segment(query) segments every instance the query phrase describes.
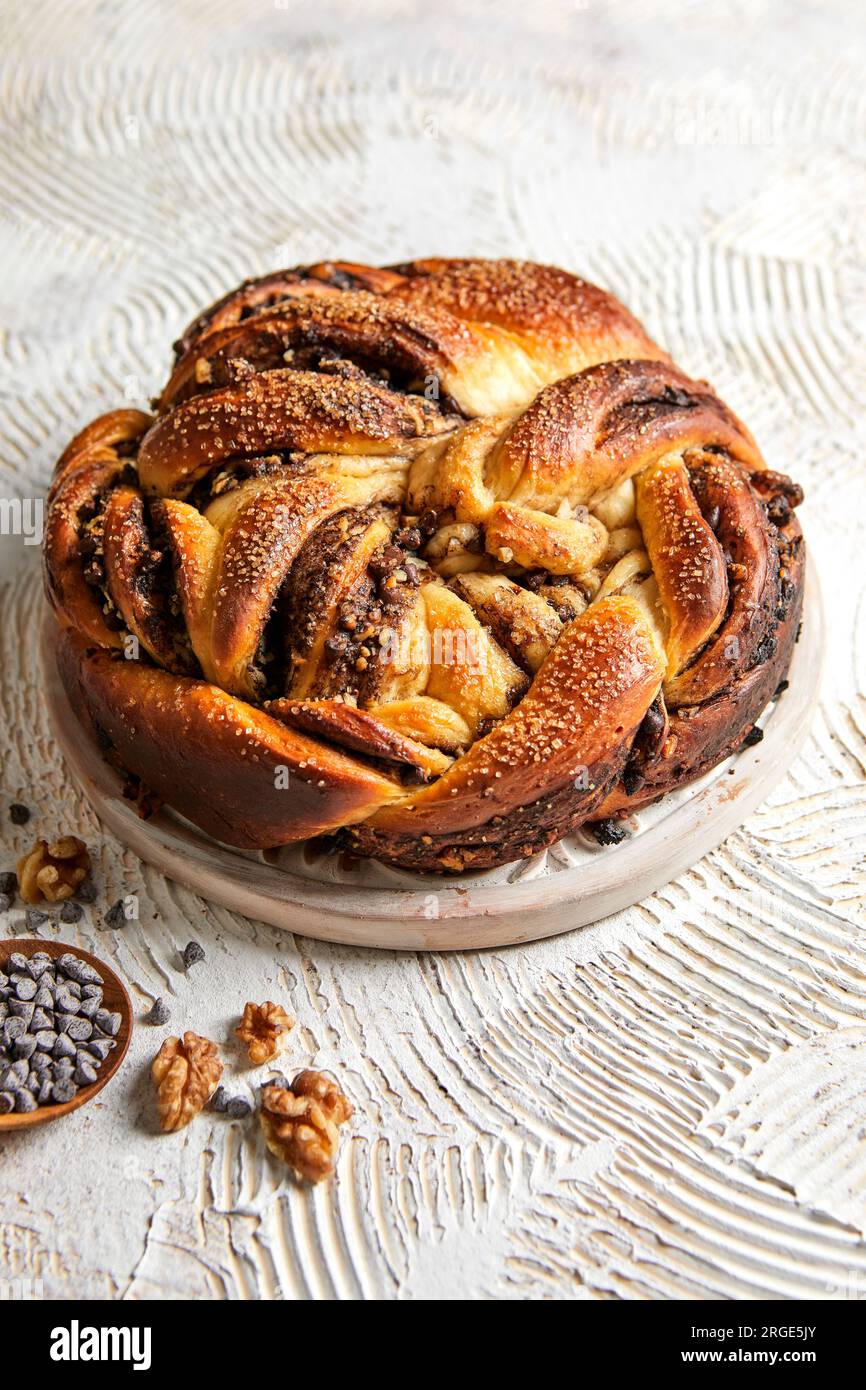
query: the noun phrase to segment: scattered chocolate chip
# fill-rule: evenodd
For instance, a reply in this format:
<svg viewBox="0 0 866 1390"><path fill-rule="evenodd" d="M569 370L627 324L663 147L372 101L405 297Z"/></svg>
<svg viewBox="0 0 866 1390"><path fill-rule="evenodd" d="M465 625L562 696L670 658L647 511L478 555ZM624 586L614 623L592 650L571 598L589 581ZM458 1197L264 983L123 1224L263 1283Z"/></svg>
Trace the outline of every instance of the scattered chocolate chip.
<svg viewBox="0 0 866 1390"><path fill-rule="evenodd" d="M96 888L92 881L88 879L83 882L76 890L75 897L80 903L90 904L94 902L96 898Z"/></svg>
<svg viewBox="0 0 866 1390"><path fill-rule="evenodd" d="M218 1086L209 1103L209 1108L218 1113L224 1113L228 1110L229 1098L223 1085Z"/></svg>
<svg viewBox="0 0 866 1390"><path fill-rule="evenodd" d="M774 698L778 699L789 687L790 683L788 679L783 679L777 687L774 693Z"/></svg>
<svg viewBox="0 0 866 1390"><path fill-rule="evenodd" d="M155 999L151 1008L144 1017L144 1021L155 1026L162 1026L168 1023L170 1019L170 1010L161 997Z"/></svg>
<svg viewBox="0 0 866 1390"><path fill-rule="evenodd" d="M25 824L30 820L31 814L30 809L25 805L21 803L12 803L9 808L9 813L12 823L20 826Z"/></svg>
<svg viewBox="0 0 866 1390"><path fill-rule="evenodd" d="M230 1099L227 1103L226 1108L226 1112L231 1119L244 1119L251 1113L252 1107L248 1100L242 1097L238 1096Z"/></svg>
<svg viewBox="0 0 866 1390"><path fill-rule="evenodd" d="M74 924L80 921L83 916L83 910L79 903L72 901L67 901L62 904L59 915L60 920L66 924Z"/></svg>
<svg viewBox="0 0 866 1390"><path fill-rule="evenodd" d="M37 908L28 908L25 914L25 921L28 928L33 929L37 928L43 924L48 920L48 914Z"/></svg>
<svg viewBox="0 0 866 1390"><path fill-rule="evenodd" d="M598 843L605 846L617 844L628 838L630 833L621 821L614 819L604 819L589 825L589 829Z"/></svg>
<svg viewBox="0 0 866 1390"><path fill-rule="evenodd" d="M123 899L118 899L106 912L104 918L106 926L115 930L119 930L123 928L127 925L127 920L124 909Z"/></svg>
<svg viewBox="0 0 866 1390"><path fill-rule="evenodd" d="M17 891L18 883L16 874L10 871L0 872L0 892L14 897Z"/></svg>
<svg viewBox="0 0 866 1390"><path fill-rule="evenodd" d="M742 744L743 747L751 747L760 743L764 737L764 731L756 725L746 734Z"/></svg>
<svg viewBox="0 0 866 1390"><path fill-rule="evenodd" d="M186 945L181 954L185 968L188 969L194 964L205 960L205 953L203 948L198 942L193 940Z"/></svg>

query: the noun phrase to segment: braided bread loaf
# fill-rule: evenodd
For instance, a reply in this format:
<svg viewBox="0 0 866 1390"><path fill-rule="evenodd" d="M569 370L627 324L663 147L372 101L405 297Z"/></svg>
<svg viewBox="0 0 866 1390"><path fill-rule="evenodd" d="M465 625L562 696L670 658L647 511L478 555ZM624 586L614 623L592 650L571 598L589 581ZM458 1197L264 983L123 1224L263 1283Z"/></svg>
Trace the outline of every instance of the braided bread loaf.
<svg viewBox="0 0 866 1390"><path fill-rule="evenodd" d="M739 745L783 679L799 625L804 563L793 482L766 469L750 433L705 384L688 379L612 296L560 270L527 263L428 259L388 270L330 262L249 281L198 317L176 345L176 364L152 416L117 410L88 425L60 458L49 499L45 544L46 590L60 622L59 665L74 707L118 763L198 825L228 844L258 848L335 832L357 852L423 871L481 869L531 854L584 822L633 809L702 774Z"/></svg>

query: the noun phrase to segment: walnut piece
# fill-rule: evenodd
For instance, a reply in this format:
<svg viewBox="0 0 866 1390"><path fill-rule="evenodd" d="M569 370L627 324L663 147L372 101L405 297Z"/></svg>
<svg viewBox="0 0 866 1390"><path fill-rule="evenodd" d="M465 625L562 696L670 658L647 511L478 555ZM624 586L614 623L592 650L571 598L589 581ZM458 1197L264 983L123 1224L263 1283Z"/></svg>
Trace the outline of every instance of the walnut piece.
<svg viewBox="0 0 866 1390"><path fill-rule="evenodd" d="M289 1089L273 1085L264 1086L262 1094L261 1124L269 1150L288 1165L301 1178L314 1183L332 1174L339 1146L339 1127L353 1115L353 1107L334 1080L322 1072L304 1070L296 1075Z"/></svg>
<svg viewBox="0 0 866 1390"><path fill-rule="evenodd" d="M51 843L40 839L29 852L18 861L17 870L20 894L25 903L34 904L44 901L59 902L71 898L90 872L91 862L85 842L73 836L65 836Z"/></svg>
<svg viewBox="0 0 866 1390"><path fill-rule="evenodd" d="M203 1108L213 1094L222 1076L223 1066L217 1048L213 1042L190 1031L185 1031L182 1042L178 1037L166 1038L150 1069L157 1088L157 1103L162 1129L167 1132L177 1131L190 1122Z"/></svg>
<svg viewBox="0 0 866 1390"><path fill-rule="evenodd" d="M249 1002L245 1005L243 1017L235 1032L237 1037L247 1044L249 1058L252 1065L259 1066L274 1058L285 1044L289 1032L294 1025L294 1021L282 1007L269 1000L259 1005Z"/></svg>

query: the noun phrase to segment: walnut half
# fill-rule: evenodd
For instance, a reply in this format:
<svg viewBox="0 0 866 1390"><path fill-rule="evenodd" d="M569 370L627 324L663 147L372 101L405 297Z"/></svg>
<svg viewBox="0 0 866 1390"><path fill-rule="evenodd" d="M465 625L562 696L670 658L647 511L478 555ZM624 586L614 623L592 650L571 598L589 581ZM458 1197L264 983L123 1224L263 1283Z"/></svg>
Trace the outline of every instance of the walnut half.
<svg viewBox="0 0 866 1390"><path fill-rule="evenodd" d="M18 861L17 872L21 897L26 903L35 904L43 901L58 902L71 898L90 872L91 863L89 854L83 841L73 836L65 836L51 843L40 839L29 852Z"/></svg>
<svg viewBox="0 0 866 1390"><path fill-rule="evenodd" d="M354 1109L335 1081L324 1073L311 1070L304 1070L296 1075L288 1090L272 1084L263 1088L260 1118L268 1149L290 1167L301 1178L314 1183L332 1174L339 1146L339 1126L351 1118Z"/></svg>
<svg viewBox="0 0 866 1390"><path fill-rule="evenodd" d="M213 1042L188 1030L182 1038L170 1037L165 1040L152 1065L152 1076L157 1088L157 1103L162 1129L167 1132L174 1132L188 1124L203 1108L214 1092L222 1076L223 1068L217 1048Z"/></svg>
<svg viewBox="0 0 866 1390"><path fill-rule="evenodd" d="M282 1007L269 1000L259 1005L249 1002L245 1005L243 1017L235 1032L237 1037L246 1043L251 1064L259 1066L274 1058L285 1044L289 1032L294 1025L294 1021Z"/></svg>

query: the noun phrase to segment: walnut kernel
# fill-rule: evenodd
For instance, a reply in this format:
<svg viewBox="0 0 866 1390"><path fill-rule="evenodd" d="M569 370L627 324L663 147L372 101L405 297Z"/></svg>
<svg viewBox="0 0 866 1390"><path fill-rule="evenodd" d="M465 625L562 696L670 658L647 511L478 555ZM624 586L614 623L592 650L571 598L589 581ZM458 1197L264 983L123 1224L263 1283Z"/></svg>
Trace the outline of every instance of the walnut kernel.
<svg viewBox="0 0 866 1390"><path fill-rule="evenodd" d="M83 841L73 836L65 836L51 843L40 839L29 852L18 861L17 870L20 894L25 903L36 904L44 901L59 902L71 898L90 872L91 863L89 853Z"/></svg>
<svg viewBox="0 0 866 1390"><path fill-rule="evenodd" d="M321 1072L305 1070L296 1075L289 1090L271 1084L265 1087L262 1094L261 1124L269 1150L288 1165L300 1178L316 1183L333 1172L339 1145L339 1126L351 1118L353 1111L351 1104L333 1079Z"/></svg>
<svg viewBox="0 0 866 1390"><path fill-rule="evenodd" d="M162 1129L167 1132L174 1132L188 1124L203 1108L214 1092L222 1076L223 1066L214 1042L187 1030L182 1038L170 1037L165 1040L153 1062L151 1070L157 1089L157 1103Z"/></svg>
<svg viewBox="0 0 866 1390"><path fill-rule="evenodd" d="M251 1064L259 1066L274 1058L284 1045L289 1031L294 1025L294 1021L282 1007L269 1000L259 1005L249 1002L245 1005L243 1017L235 1032L237 1037L246 1043Z"/></svg>

